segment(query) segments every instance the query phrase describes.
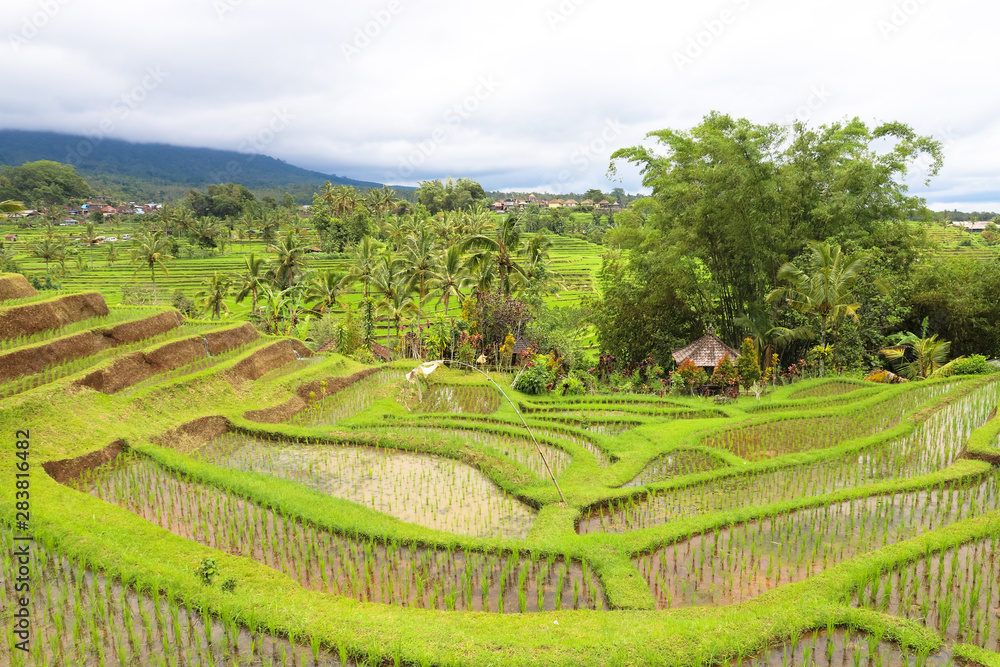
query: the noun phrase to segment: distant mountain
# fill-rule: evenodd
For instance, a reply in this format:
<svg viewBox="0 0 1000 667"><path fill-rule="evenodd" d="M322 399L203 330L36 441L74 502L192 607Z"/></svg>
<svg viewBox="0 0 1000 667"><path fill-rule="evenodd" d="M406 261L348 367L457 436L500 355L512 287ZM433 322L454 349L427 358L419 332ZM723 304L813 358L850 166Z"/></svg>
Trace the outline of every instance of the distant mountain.
<svg viewBox="0 0 1000 667"><path fill-rule="evenodd" d="M28 161L51 160L71 164L94 188L131 199L171 200L183 197L189 189L202 189L213 183L238 182L261 196L273 195L279 198L283 192L291 192L301 204L311 200L312 193L326 181L358 188L379 188L381 184L307 170L265 155L204 148L193 148L154 143L136 143L107 138L96 141L85 136L38 131L0 130L0 165L18 166Z"/></svg>

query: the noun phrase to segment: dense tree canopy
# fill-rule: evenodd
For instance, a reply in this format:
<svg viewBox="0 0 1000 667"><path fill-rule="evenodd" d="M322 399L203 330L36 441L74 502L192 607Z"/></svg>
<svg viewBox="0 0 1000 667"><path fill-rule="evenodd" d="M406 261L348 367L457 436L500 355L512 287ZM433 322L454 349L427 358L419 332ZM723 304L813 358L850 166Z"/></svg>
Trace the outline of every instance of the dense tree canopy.
<svg viewBox="0 0 1000 667"><path fill-rule="evenodd" d="M426 207L429 212L433 214L443 211L457 211L472 208L475 204L484 202L486 195L483 187L477 182L467 178L460 178L456 181L449 178L443 185L440 179L432 181L421 181L417 196L418 203Z"/></svg>
<svg viewBox="0 0 1000 667"><path fill-rule="evenodd" d="M761 125L713 112L694 128L684 131L667 129L648 134L665 152L661 153L643 145L622 149L612 154L612 175L617 161L625 160L640 167L644 185L652 189L651 202L645 204L645 232L619 233L625 243L636 246L628 260L649 268L656 264L642 256L677 251L678 256L697 258L707 271L711 300L696 307L702 320L716 323L723 339L736 346L746 332L734 321L762 301L775 284L778 269L800 253L808 241L868 234L880 221L903 219L922 208L922 199L908 195L903 178L914 161L923 154L930 157L929 175L935 175L941 164L941 145L930 137L918 136L905 124L890 122L871 128L858 119L810 128L801 123ZM665 312L685 289L677 280L676 267L664 266L660 272L646 276L644 283L659 283L655 290L667 301L647 303L647 309Z"/></svg>
<svg viewBox="0 0 1000 667"><path fill-rule="evenodd" d="M15 200L23 202L29 208L68 203L73 199L83 199L92 196L91 188L84 179L77 174L74 167L54 161L43 160L34 162L27 162L17 167L7 166L0 168L0 200Z"/></svg>

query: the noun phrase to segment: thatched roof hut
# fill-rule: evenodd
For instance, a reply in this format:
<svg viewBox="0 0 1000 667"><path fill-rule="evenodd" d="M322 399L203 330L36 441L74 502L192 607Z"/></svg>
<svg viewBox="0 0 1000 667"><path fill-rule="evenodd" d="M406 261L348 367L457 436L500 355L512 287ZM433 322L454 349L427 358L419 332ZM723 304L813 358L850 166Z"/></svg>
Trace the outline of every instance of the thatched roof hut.
<svg viewBox="0 0 1000 667"><path fill-rule="evenodd" d="M722 357L728 353L732 361L740 356L739 352L727 345L713 333L710 326L708 332L696 341L684 347L673 351L672 356L676 363L680 364L687 359L691 359L698 367L714 368Z"/></svg>

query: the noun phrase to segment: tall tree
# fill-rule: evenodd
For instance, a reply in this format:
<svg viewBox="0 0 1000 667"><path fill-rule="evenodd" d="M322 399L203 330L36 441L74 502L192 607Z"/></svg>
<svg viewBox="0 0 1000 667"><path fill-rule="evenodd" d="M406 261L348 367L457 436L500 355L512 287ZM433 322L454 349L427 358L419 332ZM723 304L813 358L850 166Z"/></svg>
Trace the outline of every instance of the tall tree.
<svg viewBox="0 0 1000 667"><path fill-rule="evenodd" d="M452 244L438 260L438 268L430 282L431 288L441 290L441 295L439 302L444 302L446 318L448 314L450 298L455 297L462 300L464 290L470 285L471 279L463 261L461 248Z"/></svg>
<svg viewBox="0 0 1000 667"><path fill-rule="evenodd" d="M248 296L252 297L251 314L257 313L257 304L259 291L266 283L264 264L264 259L256 257L255 253L251 252L249 256L243 256L245 264L244 271L237 277L240 282L235 299L236 303L240 303Z"/></svg>
<svg viewBox="0 0 1000 667"><path fill-rule="evenodd" d="M481 262L485 259L484 255L490 257L495 264L504 296L509 298L512 287L512 275L518 275L525 278L525 271L516 258L519 249L520 237L517 217L509 214L496 231L495 236L477 235L469 237L462 245L463 250L472 249L479 250L480 257L476 260Z"/></svg>
<svg viewBox="0 0 1000 667"><path fill-rule="evenodd" d="M908 195L904 178L910 165L924 154L931 158L928 175L934 175L941 164L941 143L916 134L905 124L890 122L870 128L858 118L810 129L800 122L789 126L761 125L713 112L688 131L666 129L647 134L664 150L663 154L643 145L615 151L609 171L613 173L620 159L638 165L657 205L648 217L648 223L662 233L660 247L647 247L644 252L664 252L664 247L683 246L685 254L702 259L716 285L719 300L713 306L724 339L736 346L743 333L734 320L771 291L778 268L798 254L808 240L866 231L876 221L903 218L923 207L921 198Z"/></svg>
<svg viewBox="0 0 1000 667"><path fill-rule="evenodd" d="M171 244L162 231L138 234L132 241L132 263L137 264L146 264L151 273L151 279L155 288L155 271L158 266L165 275L170 275L166 264L174 257L170 254Z"/></svg>
<svg viewBox="0 0 1000 667"><path fill-rule="evenodd" d="M268 247L268 251L277 254L269 270L269 275L277 286L283 289L294 286L298 278L304 273L308 265L306 254L310 246L308 242L293 231L289 231L281 235L274 245Z"/></svg>
<svg viewBox="0 0 1000 667"><path fill-rule="evenodd" d="M222 311L229 312L224 300L228 297L231 287L231 277L217 271L203 282L203 287L195 296L201 308L211 313L213 320L219 319Z"/></svg>
<svg viewBox="0 0 1000 667"><path fill-rule="evenodd" d="M778 280L789 283L787 287L779 287L769 293L767 298L770 303L786 302L788 306L814 320L817 325L821 346L825 351L828 334L833 335L839 322L846 317L857 319L856 312L860 306L855 289L861 270L870 257L866 254L843 255L840 246L817 242L809 242L810 256L805 270L792 263L783 264L777 275ZM821 374L824 370L823 358L821 354Z"/></svg>

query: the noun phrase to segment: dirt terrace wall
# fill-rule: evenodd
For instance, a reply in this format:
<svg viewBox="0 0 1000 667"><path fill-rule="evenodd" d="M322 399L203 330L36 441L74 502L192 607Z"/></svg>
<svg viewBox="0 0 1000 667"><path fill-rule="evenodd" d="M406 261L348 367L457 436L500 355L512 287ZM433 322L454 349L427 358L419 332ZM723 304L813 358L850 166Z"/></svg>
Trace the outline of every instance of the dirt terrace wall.
<svg viewBox="0 0 1000 667"><path fill-rule="evenodd" d="M280 423L290 418L308 405L306 400L313 391L318 398L322 395L321 379L300 386L296 391L296 395L283 403L267 408L248 411L243 414L243 418L261 423ZM371 367L347 376L326 378L327 385L325 395L333 394L362 379L379 371L380 367Z"/></svg>
<svg viewBox="0 0 1000 667"><path fill-rule="evenodd" d="M209 353L213 356L220 354L240 346L254 341L258 339L259 335L254 327L250 323L247 323L237 328L211 332L204 334L204 337L207 342Z"/></svg>
<svg viewBox="0 0 1000 667"><path fill-rule="evenodd" d="M23 335L30 335L51 329L58 328L75 322L95 317L108 315L109 311L102 295L96 292L68 295L57 299L7 308L0 311L0 340Z"/></svg>
<svg viewBox="0 0 1000 667"><path fill-rule="evenodd" d="M46 367L65 361L69 361L88 356L109 348L155 336L175 328L182 324L180 313L176 311L169 311L139 320L120 324L110 328L98 328L43 344L0 355L0 382L4 382L18 377L42 372Z"/></svg>
<svg viewBox="0 0 1000 667"><path fill-rule="evenodd" d="M42 465L45 471L58 483L64 484L80 475L84 472L114 460L125 448L125 440L118 439L103 449L74 458L45 462Z"/></svg>
<svg viewBox="0 0 1000 667"><path fill-rule="evenodd" d="M166 344L149 352L137 352L126 355L116 360L112 365L89 374L76 383L107 394L111 394L147 379L152 376L206 357L205 342L198 336Z"/></svg>
<svg viewBox="0 0 1000 667"><path fill-rule="evenodd" d="M35 296L36 292L24 276L20 274L0 274L0 301L6 300L23 298Z"/></svg>
<svg viewBox="0 0 1000 667"><path fill-rule="evenodd" d="M214 438L228 432L230 426L228 420L221 416L207 416L187 422L176 428L172 429L161 435L149 439L154 443L186 453L194 451Z"/></svg>
<svg viewBox="0 0 1000 667"><path fill-rule="evenodd" d="M294 343L300 341L282 340L266 346L258 350L238 363L225 374L226 380L245 380L252 381L258 379L270 371L280 367L297 359ZM299 356L312 356L306 347L306 355L299 353Z"/></svg>

